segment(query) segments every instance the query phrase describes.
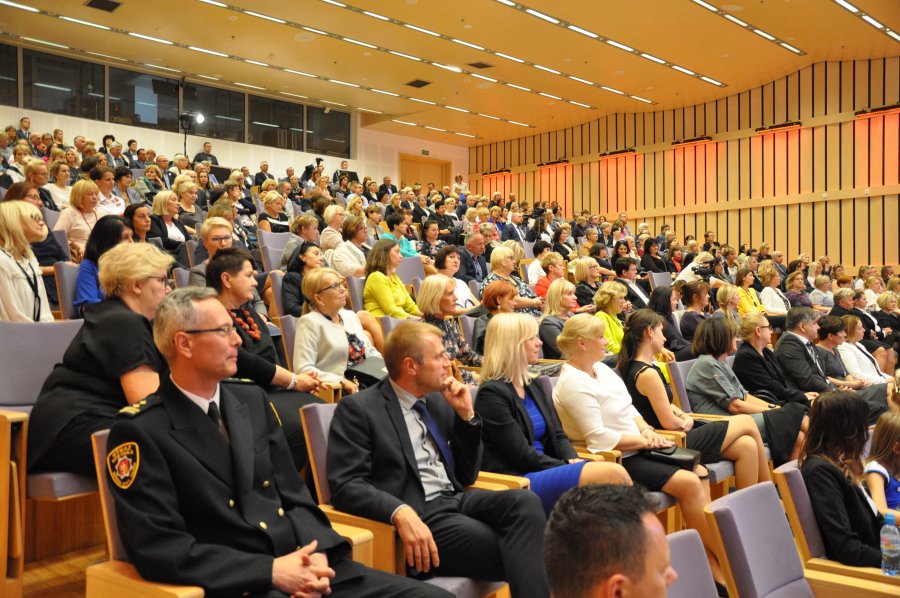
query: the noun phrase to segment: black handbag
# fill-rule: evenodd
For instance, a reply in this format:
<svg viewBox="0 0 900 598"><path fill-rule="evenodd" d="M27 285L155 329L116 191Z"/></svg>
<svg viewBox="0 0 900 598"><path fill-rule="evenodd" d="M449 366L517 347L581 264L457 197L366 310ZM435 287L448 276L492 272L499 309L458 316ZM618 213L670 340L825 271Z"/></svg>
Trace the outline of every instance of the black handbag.
<svg viewBox="0 0 900 598"><path fill-rule="evenodd" d="M367 388L376 384L387 376L387 371L383 358L374 356L368 356L358 364L347 369L344 374L344 378L358 384L361 389Z"/></svg>
<svg viewBox="0 0 900 598"><path fill-rule="evenodd" d="M676 446L654 449L643 452L652 460L677 466L688 471L692 471L699 464L702 454L698 451Z"/></svg>

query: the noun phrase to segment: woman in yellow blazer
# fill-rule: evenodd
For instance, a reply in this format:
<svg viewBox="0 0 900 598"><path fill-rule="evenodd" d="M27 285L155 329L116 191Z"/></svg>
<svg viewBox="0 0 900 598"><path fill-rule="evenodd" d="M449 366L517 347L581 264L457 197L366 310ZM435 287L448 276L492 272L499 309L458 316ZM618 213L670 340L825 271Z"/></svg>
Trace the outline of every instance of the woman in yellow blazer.
<svg viewBox="0 0 900 598"><path fill-rule="evenodd" d="M613 281L602 283L595 294L593 300L596 307L596 317L601 319L605 323L604 335L608 343L606 349L608 355L604 362L614 367L617 356L620 350L624 332L623 324L617 316L625 309L627 289L623 284Z"/></svg>
<svg viewBox="0 0 900 598"><path fill-rule="evenodd" d="M392 239L381 239L376 243L367 256L366 267L366 281L363 294L365 310L373 316L378 317L386 315L400 319L406 319L412 317L418 318L422 315L403 283L395 272L403 258L400 252L400 245Z"/></svg>
<svg viewBox="0 0 900 598"><path fill-rule="evenodd" d="M756 290L751 287L755 279L754 273L748 268L740 268L735 275L735 283L738 289L739 302L737 308L739 316L742 318L748 313L757 312L765 314L765 310L757 294Z"/></svg>

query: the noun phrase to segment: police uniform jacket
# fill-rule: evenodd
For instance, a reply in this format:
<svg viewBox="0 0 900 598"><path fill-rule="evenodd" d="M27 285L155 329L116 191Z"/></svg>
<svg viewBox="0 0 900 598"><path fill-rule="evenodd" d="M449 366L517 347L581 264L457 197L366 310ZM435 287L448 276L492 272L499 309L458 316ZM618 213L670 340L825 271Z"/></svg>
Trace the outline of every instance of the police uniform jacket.
<svg viewBox="0 0 900 598"><path fill-rule="evenodd" d="M108 439L107 471L112 483L120 534L128 557L144 578L164 583L201 585L210 596L268 595L271 591L273 558L290 553L315 539L337 575L332 584L362 575L363 568L349 559L350 545L332 530L326 516L317 508L294 466L283 432L263 390L253 384L221 383L220 410L230 439L226 440L215 423L165 376L157 394L121 411Z"/></svg>

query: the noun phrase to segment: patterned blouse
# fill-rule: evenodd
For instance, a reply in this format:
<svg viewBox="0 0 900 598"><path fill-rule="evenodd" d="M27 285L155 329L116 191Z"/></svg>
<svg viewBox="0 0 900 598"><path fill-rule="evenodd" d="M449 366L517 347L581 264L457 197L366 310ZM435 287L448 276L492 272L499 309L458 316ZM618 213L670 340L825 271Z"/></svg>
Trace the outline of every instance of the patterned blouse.
<svg viewBox="0 0 900 598"><path fill-rule="evenodd" d="M426 314L423 318L424 322L440 329L443 333L442 341L449 358L458 361L463 365L480 367L483 362L483 357L474 352L467 344L463 338L460 330L455 321L451 319L440 319L430 314ZM471 371L461 370L463 381L467 384L477 384L475 377Z"/></svg>
<svg viewBox="0 0 900 598"><path fill-rule="evenodd" d="M481 292L492 282L496 280L500 280L508 283L512 283L516 288L518 296L529 299L536 299L538 296L526 283L519 278L511 275L507 278L503 278L492 271L483 281L481 287ZM542 311L538 308L523 307L515 310L517 312L532 315L537 318L542 317Z"/></svg>
<svg viewBox="0 0 900 598"><path fill-rule="evenodd" d="M433 244L425 240L420 241L416 243L417 249L419 254L424 255L433 259L438 251L448 244L445 241L438 239Z"/></svg>

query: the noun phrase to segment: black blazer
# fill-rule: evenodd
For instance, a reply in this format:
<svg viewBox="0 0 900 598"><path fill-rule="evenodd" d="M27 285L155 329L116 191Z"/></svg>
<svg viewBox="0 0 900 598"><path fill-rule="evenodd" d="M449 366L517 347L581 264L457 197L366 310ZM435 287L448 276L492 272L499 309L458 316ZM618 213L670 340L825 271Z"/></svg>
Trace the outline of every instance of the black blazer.
<svg viewBox="0 0 900 598"><path fill-rule="evenodd" d="M42 187L38 188L40 198L43 206L49 210L59 212L60 210L53 199L49 191Z"/></svg>
<svg viewBox="0 0 900 598"><path fill-rule="evenodd" d="M255 173L253 185L257 186L261 186L266 180L270 179L274 180L274 176L269 173L264 173L262 171Z"/></svg>
<svg viewBox="0 0 900 598"><path fill-rule="evenodd" d="M459 248L460 260L460 265L459 269L455 275L455 277L468 283L469 281L474 280L481 282L490 272L487 267L487 263L483 255L477 256L477 258L470 253L465 247ZM475 262L476 258L481 267L482 279L476 279Z"/></svg>
<svg viewBox="0 0 900 598"><path fill-rule="evenodd" d="M282 430L264 392L252 384L222 383L219 408L229 434L230 444L224 440L215 424L165 376L157 394L149 396L145 404L121 411L110 433L108 444L115 472L131 476L110 485L125 551L142 576L151 581L202 586L210 595L271 595L272 558L288 554L315 538L320 551L325 552L338 580L359 576L363 569L349 559L350 545L331 529L328 519L316 506L295 467Z"/></svg>
<svg viewBox="0 0 900 598"><path fill-rule="evenodd" d="M162 216L158 215L151 215L151 227L147 234L147 238L154 238L158 237L162 240L164 248L168 250L176 250L180 247L181 242L169 238L167 228ZM190 235L183 224L176 219L172 221L175 225L184 236L185 240L191 239Z"/></svg>
<svg viewBox="0 0 900 598"><path fill-rule="evenodd" d="M642 298L636 294L628 284L626 280L620 278L616 278L615 281L620 283L625 287L627 292L625 298L628 301L632 303L633 310L639 309L647 307L647 303ZM645 295L649 298L650 292L643 283L639 280L634 283L641 288Z"/></svg>
<svg viewBox="0 0 900 598"><path fill-rule="evenodd" d="M766 347L761 355L748 343L742 343L736 353L732 369L744 387L753 395L764 389L780 402L797 402L808 405L808 399L802 391L788 386L782 369L772 350Z"/></svg>
<svg viewBox="0 0 900 598"><path fill-rule="evenodd" d="M863 490L854 484L833 464L819 457L811 457L802 465L801 470L828 558L850 566L879 567L881 562L879 543L880 528L883 524L883 517L874 513L862 494Z"/></svg>
<svg viewBox="0 0 900 598"><path fill-rule="evenodd" d="M785 380L789 388L799 389L804 392L823 392L833 389L831 385L819 370L815 362L802 341L794 334L786 332L779 338L774 354L785 376ZM820 367L825 368L823 363Z"/></svg>
<svg viewBox="0 0 900 598"><path fill-rule="evenodd" d="M396 185L392 185L388 186L384 184L380 184L378 191L378 198L382 197L386 193L393 194L398 193L398 189Z"/></svg>
<svg viewBox="0 0 900 598"><path fill-rule="evenodd" d="M414 451L399 401L389 381L385 379L362 392L344 398L337 405L329 433L327 465L333 505L340 510L390 524L392 513L403 504L410 505L421 516L425 503L424 492L417 466ZM453 452L456 469L447 473L456 490L461 491L476 480L482 459L482 425L479 418L473 425L460 419L440 394L432 393L425 397L427 407Z"/></svg>
<svg viewBox="0 0 900 598"><path fill-rule="evenodd" d="M484 470L499 473L518 475L544 470L566 464L568 460L578 458L564 431L550 397L546 396L542 384L536 378L526 388L528 395L532 398L546 422L546 434L544 440L544 455L534 449L534 428L523 401L510 383L497 380L486 381L479 388L474 408L484 421Z"/></svg>
<svg viewBox="0 0 900 598"><path fill-rule="evenodd" d="M648 253L644 253L641 259L640 266L647 271L657 273L665 273L669 271L665 260L660 257L656 257L652 256Z"/></svg>

